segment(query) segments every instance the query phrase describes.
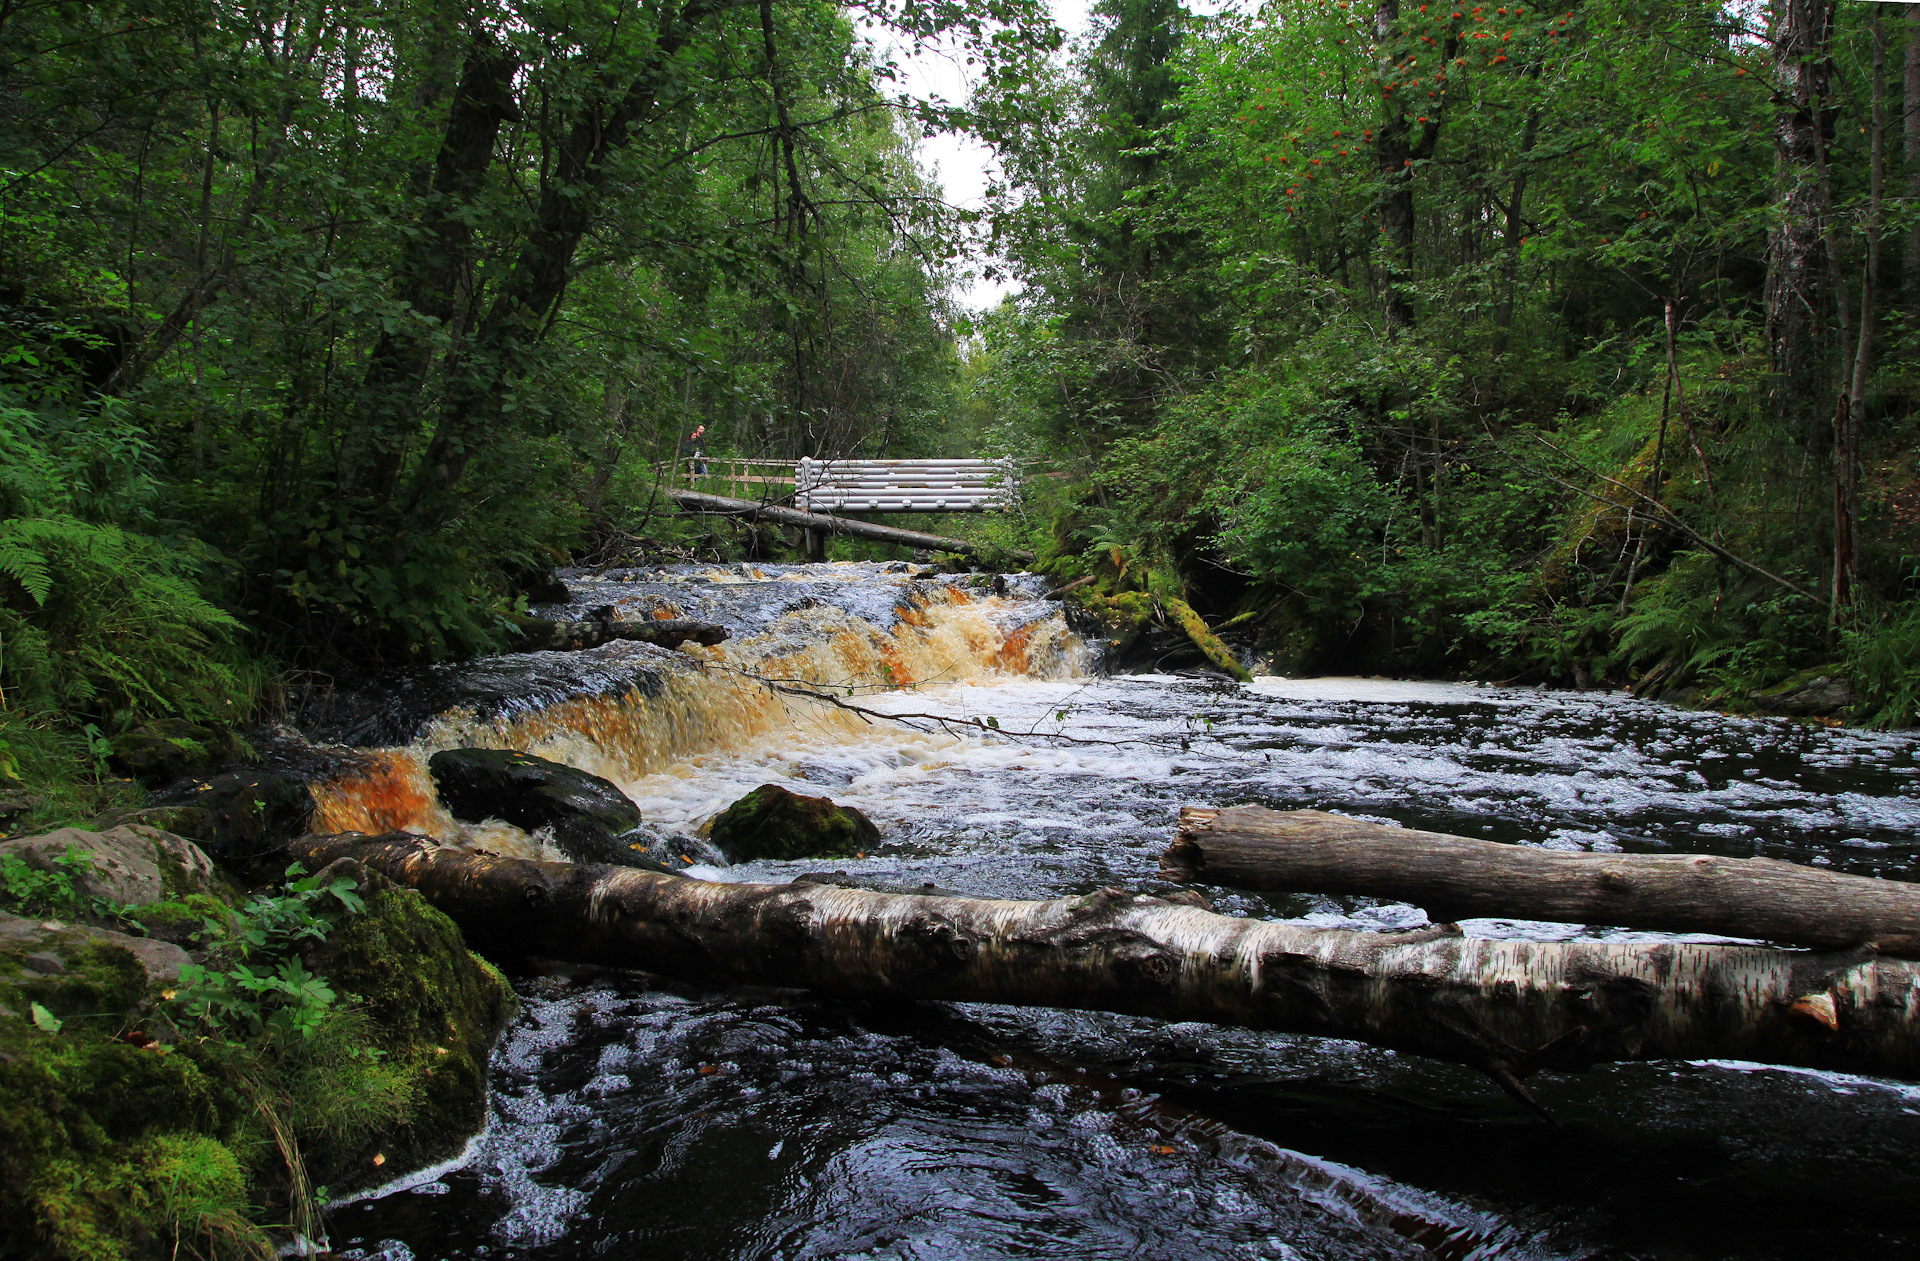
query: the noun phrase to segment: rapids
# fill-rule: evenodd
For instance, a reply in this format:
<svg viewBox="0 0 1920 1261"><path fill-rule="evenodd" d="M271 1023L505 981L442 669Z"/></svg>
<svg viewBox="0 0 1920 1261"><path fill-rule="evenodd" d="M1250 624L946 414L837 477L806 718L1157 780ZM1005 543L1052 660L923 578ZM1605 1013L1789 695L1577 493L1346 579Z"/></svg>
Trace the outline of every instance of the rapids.
<svg viewBox="0 0 1920 1261"><path fill-rule="evenodd" d="M1517 1258L1870 1257L1920 1254L1920 1087L1732 1063L1643 1063L1533 1079L1558 1128L1540 1126L1469 1070L1348 1043L1104 1015L951 1004L854 1004L781 991L705 992L647 976L527 964L516 982L526 1009L494 1055L495 1119L460 1161L334 1209L333 1242L352 1258L576 1257ZM1119 884L1148 889L1181 803L1325 808L1432 829L1562 848L1757 854L1912 880L1920 794L1915 738L1675 710L1615 695L1372 680L1099 675L1099 656L1030 579L939 578L903 565L687 568L569 575L572 617L594 609L725 621L735 636L719 648L672 652L627 642L581 653L527 654L423 672L313 719L310 735L366 748L365 768L324 791L324 826L407 829L505 853L545 853L544 839L499 823L460 825L434 803L423 759L461 743L522 748L614 778L662 833L691 832L752 786L772 782L862 808L886 837L878 852L831 865L861 880L1032 898ZM1352 926L1417 926L1419 909L1361 899L1209 892L1220 911ZM1000 738L907 716L911 728L767 685L798 682L871 712L993 720ZM1482 920L1464 926L1479 935L1653 937L1577 926ZM690 869L710 879L778 881L818 862Z"/></svg>

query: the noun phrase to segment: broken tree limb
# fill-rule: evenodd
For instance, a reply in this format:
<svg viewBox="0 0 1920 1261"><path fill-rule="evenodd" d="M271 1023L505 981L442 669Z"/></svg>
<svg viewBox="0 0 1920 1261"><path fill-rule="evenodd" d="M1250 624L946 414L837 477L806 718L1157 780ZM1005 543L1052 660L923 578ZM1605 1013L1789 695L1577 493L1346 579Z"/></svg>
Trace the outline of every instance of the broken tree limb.
<svg viewBox="0 0 1920 1261"><path fill-rule="evenodd" d="M982 550L980 545L968 541L881 525L842 516L808 512L782 506L670 487L666 492L683 511L740 517L829 533L836 533L894 543L916 549L970 555ZM1031 559L1030 553L1014 553L1022 559Z"/></svg>
<svg viewBox="0 0 1920 1261"><path fill-rule="evenodd" d="M716 645L728 639L729 633L724 625L686 619L657 619L630 621L609 620L557 621L520 614L512 619L519 631L513 642L514 651L581 650L620 640L646 642L673 650L689 640L707 646Z"/></svg>
<svg viewBox="0 0 1920 1261"><path fill-rule="evenodd" d="M1420 905L1436 922L1478 917L1502 917L1756 938L1831 949L1870 945L1885 954L1920 956L1920 884L1840 874L1765 858L1741 859L1707 855L1649 855L1564 852L1398 828L1317 811L1278 812L1245 805L1227 809L1183 807L1178 837L1162 856L1162 876L1169 880L1265 891L1361 894Z"/></svg>
<svg viewBox="0 0 1920 1261"><path fill-rule="evenodd" d="M1163 605L1190 640L1212 663L1240 682L1251 682L1251 675L1239 662L1231 650L1206 623L1194 609L1183 600L1170 596L1163 599Z"/></svg>
<svg viewBox="0 0 1920 1261"><path fill-rule="evenodd" d="M1863 953L1804 953L1700 943L1546 943L1469 939L1452 932L1363 933L1221 916L1193 906L1107 889L1083 897L1014 901L887 893L812 883L780 885L717 883L630 869L500 858L404 834L350 835L301 838L290 850L314 869L346 856L416 889L466 930L478 948L642 969L699 983L800 987L842 996L986 1002L1099 1010L1356 1040L1470 1065L1505 1081L1542 1068L1575 1069L1614 1060L1729 1058L1906 1078L1920 1077L1920 965Z"/></svg>

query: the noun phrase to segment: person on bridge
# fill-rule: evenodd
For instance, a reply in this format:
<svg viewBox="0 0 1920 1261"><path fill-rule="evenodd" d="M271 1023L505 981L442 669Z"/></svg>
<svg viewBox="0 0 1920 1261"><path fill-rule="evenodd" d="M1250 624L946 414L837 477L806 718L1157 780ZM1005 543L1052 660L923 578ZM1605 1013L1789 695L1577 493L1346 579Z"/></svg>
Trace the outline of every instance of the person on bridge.
<svg viewBox="0 0 1920 1261"><path fill-rule="evenodd" d="M682 454L690 463L690 476L704 476L707 472L707 463L705 457L703 438L706 426L700 425L695 428L683 442L681 448Z"/></svg>

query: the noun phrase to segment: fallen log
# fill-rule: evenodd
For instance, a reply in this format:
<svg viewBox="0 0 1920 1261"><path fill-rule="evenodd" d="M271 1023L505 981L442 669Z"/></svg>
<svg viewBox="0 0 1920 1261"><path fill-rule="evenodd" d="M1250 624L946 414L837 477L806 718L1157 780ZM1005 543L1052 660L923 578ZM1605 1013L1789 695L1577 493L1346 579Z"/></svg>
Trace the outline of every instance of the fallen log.
<svg viewBox="0 0 1920 1261"><path fill-rule="evenodd" d="M1562 852L1386 826L1318 811L1277 812L1254 806L1214 809L1190 806L1182 809L1179 836L1161 856L1161 875L1168 880L1264 891L1360 894L1412 903L1438 922L1479 917L1502 917L1756 938L1831 949L1864 946L1904 957L1920 956L1920 884L1846 875L1766 858Z"/></svg>
<svg viewBox="0 0 1920 1261"><path fill-rule="evenodd" d="M631 869L499 858L404 834L368 836L303 837L292 850L313 868L348 857L418 890L468 932L475 947L641 969L700 983L789 986L854 997L972 1001L1099 1010L1356 1040L1474 1066L1526 1099L1518 1079L1537 1069L1575 1069L1614 1060L1729 1058L1904 1078L1920 1077L1920 965L1858 953L1791 953L1756 947L1686 943L1539 943L1465 938L1456 932L1364 933L1229 917L1181 903L1112 889L1045 901L1011 901L879 892L820 883L777 885L716 883Z"/></svg>
<svg viewBox="0 0 1920 1261"><path fill-rule="evenodd" d="M686 619L646 619L631 621L600 619L561 621L522 615L512 618L519 631L512 644L515 651L580 650L619 640L646 642L673 650L689 640L709 647L728 639L728 628L719 624Z"/></svg>
<svg viewBox="0 0 1920 1261"><path fill-rule="evenodd" d="M668 488L664 491L685 511L718 515L726 515L799 527L812 531L843 534L893 543L921 550L972 555L982 550L980 545L963 540L881 525L842 516L809 512L782 506L720 496L678 488ZM1022 559L1031 559L1031 553L1014 553Z"/></svg>

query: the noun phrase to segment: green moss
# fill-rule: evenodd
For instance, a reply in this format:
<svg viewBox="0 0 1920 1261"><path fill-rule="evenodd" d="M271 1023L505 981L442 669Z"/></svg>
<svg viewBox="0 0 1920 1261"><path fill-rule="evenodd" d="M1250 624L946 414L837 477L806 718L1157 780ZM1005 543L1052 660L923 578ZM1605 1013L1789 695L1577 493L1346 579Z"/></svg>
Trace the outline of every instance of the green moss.
<svg viewBox="0 0 1920 1261"><path fill-rule="evenodd" d="M1242 682L1250 681L1251 677L1226 644L1208 628L1204 620L1185 601L1170 596L1164 598L1163 603L1193 643L1217 666Z"/></svg>
<svg viewBox="0 0 1920 1261"><path fill-rule="evenodd" d="M28 1193L51 1238L60 1241L59 1255L81 1261L113 1261L146 1255L184 1256L226 1261L230 1258L267 1258L276 1255L268 1236L247 1219L246 1181L231 1151L216 1140L200 1135L176 1133L157 1136L102 1158L47 1161Z"/></svg>
<svg viewBox="0 0 1920 1261"><path fill-rule="evenodd" d="M124 918L140 924L150 936L184 945L200 930L207 918L231 926L234 911L228 903L210 894L190 893L176 899L130 908L125 913Z"/></svg>
<svg viewBox="0 0 1920 1261"><path fill-rule="evenodd" d="M801 796L774 785L762 785L727 808L711 825L710 839L734 861L757 859L785 860L820 857L854 857L877 846L881 838L875 826L860 811L836 805L830 798Z"/></svg>
<svg viewBox="0 0 1920 1261"><path fill-rule="evenodd" d="M127 1019L105 1028L102 1021L67 1022L58 1035L43 1032L22 1020L0 1015L0 1255L32 1260L104 1261L171 1256L217 1258L271 1255L264 1234L247 1222L250 1201L239 1161L221 1137L235 1133L244 1106L232 1090L192 1053L144 1049L108 1036L127 1032Z"/></svg>
<svg viewBox="0 0 1920 1261"><path fill-rule="evenodd" d="M375 1085L390 1096L407 1095L405 1118L386 1128L360 1129L341 1124L328 1143L308 1155L312 1176L336 1191L375 1183L396 1172L449 1157L484 1124L486 1110L485 1067L493 1040L518 1006L502 974L466 949L458 928L415 891L388 885L366 895L366 911L343 922L331 935L316 968L339 990L355 995L370 1025L370 1044L381 1050L388 1075Z"/></svg>
<svg viewBox="0 0 1920 1261"><path fill-rule="evenodd" d="M47 976L24 966L25 955L46 948L43 944L9 946L0 950L0 973L9 983L0 987L0 1004L25 1019L32 1003L39 1003L58 1017L111 1022L141 1002L147 992L147 974L139 961L127 948L85 938L86 934L77 931L48 934L42 942L55 943L67 967L64 972Z"/></svg>
<svg viewBox="0 0 1920 1261"><path fill-rule="evenodd" d="M485 1121L485 1060L496 1033L513 1012L514 997L500 973L467 951L456 927L415 893L368 879L367 910L342 921L313 961L345 999L314 1036L235 1043L171 1030L138 962L126 948L84 939L79 931L55 934L69 971L47 977L24 967L24 957L49 938L0 953L0 1256L21 1261L154 1261L187 1257L221 1261L272 1256L271 1241L260 1223L304 1220L300 1190L307 1179L346 1191L450 1154ZM149 923L183 926L226 911L217 898L198 894L141 910ZM27 1016L36 1001L63 1019L58 1033L37 1028ZM291 1176L283 1141L304 1152L304 1174Z"/></svg>

